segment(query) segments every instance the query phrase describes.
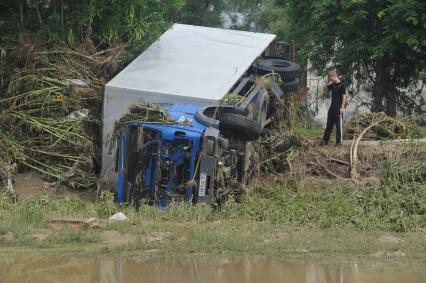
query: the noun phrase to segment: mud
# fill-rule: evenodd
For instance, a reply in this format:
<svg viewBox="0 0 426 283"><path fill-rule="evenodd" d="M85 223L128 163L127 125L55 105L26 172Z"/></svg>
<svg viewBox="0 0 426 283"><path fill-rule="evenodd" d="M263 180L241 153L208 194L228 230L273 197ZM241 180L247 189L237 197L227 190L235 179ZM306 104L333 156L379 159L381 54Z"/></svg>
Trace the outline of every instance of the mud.
<svg viewBox="0 0 426 283"><path fill-rule="evenodd" d="M94 282L104 283L115 282L201 282L206 283L257 282L268 283L266 282L343 283L370 282L379 283L383 282L390 283L399 282L414 283L426 281L426 269L412 267L408 269L393 263L364 264L360 265L356 263L338 265L302 262L298 261L285 261L254 257L237 259L212 258L202 259L192 259L169 261L152 261L140 258L99 258L95 259L49 256L27 257L13 257L0 259L0 282Z"/></svg>
<svg viewBox="0 0 426 283"><path fill-rule="evenodd" d="M93 189L94 190L77 190L64 186L56 186L56 182L49 182L46 178L35 172L29 171L30 172L21 173L17 174L16 181L13 186L14 190L19 194L19 198L23 200L27 200L35 196L42 194L48 193L52 193L58 198L63 198L67 195L71 195L79 198L83 201L94 201L96 198L97 191ZM0 183L0 193L4 191L3 184L4 183Z"/></svg>

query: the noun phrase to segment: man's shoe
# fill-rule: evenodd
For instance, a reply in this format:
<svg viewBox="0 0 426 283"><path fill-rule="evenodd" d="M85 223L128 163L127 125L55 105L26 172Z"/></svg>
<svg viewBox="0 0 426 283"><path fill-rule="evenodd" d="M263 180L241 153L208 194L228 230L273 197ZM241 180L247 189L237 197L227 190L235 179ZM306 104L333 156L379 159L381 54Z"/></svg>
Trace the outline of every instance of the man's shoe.
<svg viewBox="0 0 426 283"><path fill-rule="evenodd" d="M329 142L324 140L323 139L320 143L321 146L325 146L329 144Z"/></svg>

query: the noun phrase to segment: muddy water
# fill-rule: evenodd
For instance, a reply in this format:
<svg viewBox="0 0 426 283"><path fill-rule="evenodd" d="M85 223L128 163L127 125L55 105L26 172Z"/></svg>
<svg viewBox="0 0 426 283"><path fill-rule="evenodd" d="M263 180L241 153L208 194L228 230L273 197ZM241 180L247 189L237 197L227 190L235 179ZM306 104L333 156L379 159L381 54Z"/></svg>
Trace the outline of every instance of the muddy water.
<svg viewBox="0 0 426 283"><path fill-rule="evenodd" d="M387 264L369 265L348 264L342 265L332 265L276 260L261 258L247 258L230 260L221 258L173 261L150 261L132 258L121 258L109 259L105 258L93 259L85 259L45 256L47 257L0 259L0 283L18 282L97 282L101 283L150 282L156 283L171 282L206 283L221 283L254 282L266 283L270 282L337 283L356 283L360 282L383 283L403 282L408 283L426 282L426 268L412 268L408 269Z"/></svg>

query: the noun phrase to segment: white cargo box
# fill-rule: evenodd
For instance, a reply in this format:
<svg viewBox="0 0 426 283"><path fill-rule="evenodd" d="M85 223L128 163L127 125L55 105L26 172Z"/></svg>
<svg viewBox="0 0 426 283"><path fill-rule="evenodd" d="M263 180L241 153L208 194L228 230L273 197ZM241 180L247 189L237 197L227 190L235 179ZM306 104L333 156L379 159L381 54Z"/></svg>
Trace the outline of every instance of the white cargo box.
<svg viewBox="0 0 426 283"><path fill-rule="evenodd" d="M187 103L203 105L215 105L220 101L260 55L265 52L275 39L275 35L178 24L175 24L145 51L109 82L105 86L103 113L102 175L107 178L114 177L112 162L113 154L108 152L107 143L115 122L127 112L130 105L143 102L172 104L173 103Z"/></svg>

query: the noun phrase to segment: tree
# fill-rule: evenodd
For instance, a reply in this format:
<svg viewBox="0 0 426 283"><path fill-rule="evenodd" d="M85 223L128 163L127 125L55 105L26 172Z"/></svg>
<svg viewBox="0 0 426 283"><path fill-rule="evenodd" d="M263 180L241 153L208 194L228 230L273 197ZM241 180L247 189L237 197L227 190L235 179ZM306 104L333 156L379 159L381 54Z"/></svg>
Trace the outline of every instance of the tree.
<svg viewBox="0 0 426 283"><path fill-rule="evenodd" d="M386 111L387 115L395 116L398 109L407 114L424 111L423 107L426 99L422 94L422 81L425 77L426 63L426 2L413 0L394 0L384 1L362 0L307 0L303 1L295 0L277 0L275 5L288 8L290 23L290 29L301 47L299 54L305 59L309 58L314 69L319 73L324 73L330 62L347 80L349 84L353 83L352 79L357 82L358 87L371 85L372 100L371 111Z"/></svg>
<svg viewBox="0 0 426 283"><path fill-rule="evenodd" d="M184 24L197 25L213 27L220 27L222 24L221 18L221 14L224 8L224 0L187 0L186 3L182 9L178 14L177 21Z"/></svg>
<svg viewBox="0 0 426 283"><path fill-rule="evenodd" d="M257 9L253 11L253 13L249 15L249 19L253 22L255 27L256 27L256 31L265 32L269 32L277 35L278 40L286 40L288 43L291 39L289 29L288 21L287 7L283 6L279 6L275 5L275 0L268 0L266 1L261 1L261 2Z"/></svg>
<svg viewBox="0 0 426 283"><path fill-rule="evenodd" d="M66 41L71 43L75 41L83 41L89 38L97 43L108 44L118 41L131 42L140 45L151 41L169 27L171 23L175 21L176 15L185 4L186 0L123 0L119 1L113 0L82 0L78 1L72 0L3 0L0 4L0 18L5 21L0 24L0 43L3 36L25 30L40 33L45 33L51 41Z"/></svg>

